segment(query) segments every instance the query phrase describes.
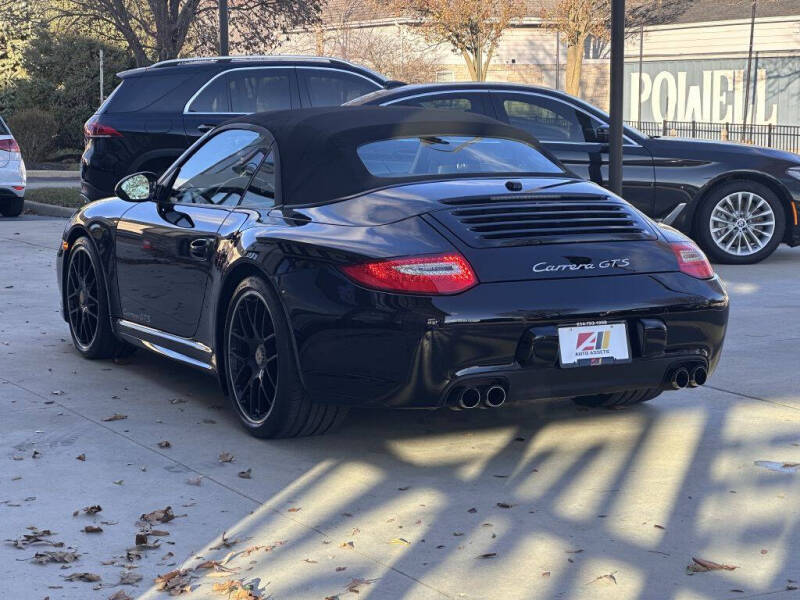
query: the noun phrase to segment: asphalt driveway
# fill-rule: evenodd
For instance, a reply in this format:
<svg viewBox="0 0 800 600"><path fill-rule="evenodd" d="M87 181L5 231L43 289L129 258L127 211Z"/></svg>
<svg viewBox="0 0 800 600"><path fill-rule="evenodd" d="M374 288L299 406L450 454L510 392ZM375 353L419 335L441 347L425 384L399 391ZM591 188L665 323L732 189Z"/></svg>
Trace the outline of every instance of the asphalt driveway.
<svg viewBox="0 0 800 600"><path fill-rule="evenodd" d="M782 249L760 266L719 268L732 296L731 324L721 367L704 388L666 394L645 406L618 411L578 409L566 400L490 411L419 413L357 410L335 435L297 440L259 441L241 431L213 378L140 352L120 362L82 360L73 349L59 311L53 262L64 220L28 217L0 221L0 538L3 598L29 599L146 598L167 597L158 587L187 588L186 598L237 598L237 581L254 590L254 597L289 599L637 599L800 598L800 501L800 451L800 286L800 249ZM731 568L686 574L693 557ZM161 585L154 579L177 569L186 570ZM135 542L139 531L150 531L146 546Z"/></svg>

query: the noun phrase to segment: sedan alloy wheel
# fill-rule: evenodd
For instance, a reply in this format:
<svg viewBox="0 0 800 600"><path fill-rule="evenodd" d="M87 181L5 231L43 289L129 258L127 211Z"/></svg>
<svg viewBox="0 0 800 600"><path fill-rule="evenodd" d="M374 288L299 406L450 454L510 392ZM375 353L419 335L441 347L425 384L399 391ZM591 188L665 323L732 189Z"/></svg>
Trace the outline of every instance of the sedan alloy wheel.
<svg viewBox="0 0 800 600"><path fill-rule="evenodd" d="M727 195L717 202L710 215L710 231L714 242L724 252L738 256L748 256L760 251L768 245L775 232L776 218L771 206L764 198L751 191L742 191Z"/></svg>

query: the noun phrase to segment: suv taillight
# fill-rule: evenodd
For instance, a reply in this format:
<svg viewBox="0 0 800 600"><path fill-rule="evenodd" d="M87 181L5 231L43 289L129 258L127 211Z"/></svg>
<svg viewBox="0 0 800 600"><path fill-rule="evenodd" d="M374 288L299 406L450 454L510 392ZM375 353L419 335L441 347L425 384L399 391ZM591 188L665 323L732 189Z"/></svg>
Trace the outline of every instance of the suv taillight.
<svg viewBox="0 0 800 600"><path fill-rule="evenodd" d="M117 130L110 126L100 123L98 115L94 115L84 124L84 134L87 139L98 138L121 137L123 136Z"/></svg>
<svg viewBox="0 0 800 600"><path fill-rule="evenodd" d="M673 242L670 245L677 260L680 271L693 277L700 279L708 279L714 276L713 268L705 255L694 243L688 242Z"/></svg>
<svg viewBox="0 0 800 600"><path fill-rule="evenodd" d="M0 139L0 151L3 151L19 153L20 149L15 139L10 138L8 139Z"/></svg>
<svg viewBox="0 0 800 600"><path fill-rule="evenodd" d="M446 254L418 256L376 261L344 266L339 268L353 280L369 288L387 291L431 295L440 295L460 293L476 285L478 280L469 262L461 255L456 252Z"/></svg>

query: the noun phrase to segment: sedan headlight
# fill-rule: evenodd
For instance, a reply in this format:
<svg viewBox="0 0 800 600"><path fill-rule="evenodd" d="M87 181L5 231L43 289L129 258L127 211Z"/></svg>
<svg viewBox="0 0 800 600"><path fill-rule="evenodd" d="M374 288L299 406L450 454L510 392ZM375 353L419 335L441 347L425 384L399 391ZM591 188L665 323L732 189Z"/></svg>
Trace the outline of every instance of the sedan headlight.
<svg viewBox="0 0 800 600"><path fill-rule="evenodd" d="M796 166L798 167L792 167L787 170L787 174L796 179L800 180L800 166Z"/></svg>

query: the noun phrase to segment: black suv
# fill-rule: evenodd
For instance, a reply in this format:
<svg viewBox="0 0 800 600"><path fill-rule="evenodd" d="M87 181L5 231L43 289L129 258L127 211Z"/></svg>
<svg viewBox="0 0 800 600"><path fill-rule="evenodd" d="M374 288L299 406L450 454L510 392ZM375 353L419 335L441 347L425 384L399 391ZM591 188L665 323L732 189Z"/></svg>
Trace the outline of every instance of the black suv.
<svg viewBox="0 0 800 600"><path fill-rule="evenodd" d="M364 94L397 84L366 68L341 60L317 57L262 56L235 56L170 60L118 73L122 82L85 124L86 147L81 162L81 193L89 201L113 195L115 184L125 175L139 171L151 171L160 175L190 145L204 133L220 123L238 115L277 109L339 105Z"/></svg>

